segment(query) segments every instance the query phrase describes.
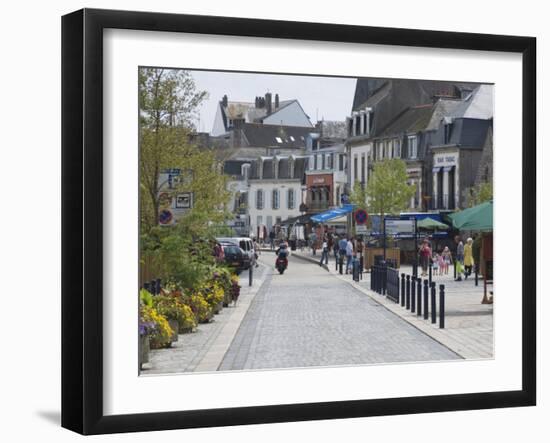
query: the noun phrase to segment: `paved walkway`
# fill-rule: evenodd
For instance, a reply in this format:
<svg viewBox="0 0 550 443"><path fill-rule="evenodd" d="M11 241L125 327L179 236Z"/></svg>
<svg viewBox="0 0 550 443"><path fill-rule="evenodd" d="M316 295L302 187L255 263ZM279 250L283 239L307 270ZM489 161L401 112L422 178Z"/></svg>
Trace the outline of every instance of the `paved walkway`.
<svg viewBox="0 0 550 443"><path fill-rule="evenodd" d="M460 359L458 355L390 312L355 288L328 273L322 268L291 256L288 270L281 276L271 267L268 271L272 273L271 280L264 284L254 299L219 369L234 370L367 364ZM275 254L264 253L260 259L269 265L273 263Z"/></svg>
<svg viewBox="0 0 550 443"><path fill-rule="evenodd" d="M224 308L210 323L200 324L194 333L179 334L178 341L172 344L171 348L155 350L150 351L149 363L143 365L142 375L165 374L171 373L216 371L232 341L252 301L269 274L266 267L262 266L254 270L253 286L249 286L249 276L248 271L244 271L240 277L241 291L237 305Z"/></svg>
<svg viewBox="0 0 550 443"><path fill-rule="evenodd" d="M438 287L441 283L445 284L446 292L446 310L445 329L439 329L439 323L431 324L430 320L425 320L401 306L370 290L370 273L363 273L363 279L358 283L352 281L351 275L340 275L335 269L334 255L330 255L329 264L326 268L330 274L346 282L379 303L417 328L466 359L473 359L494 358L493 305L484 304L480 303L483 297L483 280L479 279L479 284L476 288L473 276L465 281L455 282L453 278L453 270L451 266L448 275L438 276L432 276ZM294 251L293 255L309 262L316 268L320 257L319 252L314 257L309 250ZM408 266L401 266L400 273L412 274L412 268Z"/></svg>

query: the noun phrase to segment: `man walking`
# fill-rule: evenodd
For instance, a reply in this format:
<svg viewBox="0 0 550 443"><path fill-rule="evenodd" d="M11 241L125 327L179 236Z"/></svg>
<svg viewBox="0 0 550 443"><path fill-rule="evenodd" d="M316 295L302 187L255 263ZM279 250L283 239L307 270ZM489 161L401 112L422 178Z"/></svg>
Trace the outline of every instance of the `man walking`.
<svg viewBox="0 0 550 443"><path fill-rule="evenodd" d="M270 249L273 250L274 248L275 233L274 228L272 228L269 234L270 244Z"/></svg>
<svg viewBox="0 0 550 443"><path fill-rule="evenodd" d="M339 253L338 251L340 261L343 262L343 260L346 255L347 242L346 238L342 235L340 240L338 243Z"/></svg>

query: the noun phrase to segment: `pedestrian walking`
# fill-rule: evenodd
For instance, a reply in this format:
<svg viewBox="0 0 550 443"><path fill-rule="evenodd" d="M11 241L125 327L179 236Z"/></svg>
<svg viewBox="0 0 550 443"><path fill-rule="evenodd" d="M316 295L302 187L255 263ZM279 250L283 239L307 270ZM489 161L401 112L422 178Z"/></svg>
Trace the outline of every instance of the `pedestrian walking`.
<svg viewBox="0 0 550 443"><path fill-rule="evenodd" d="M328 243L327 239L324 239L322 246L322 252L321 259L319 263L319 266L322 266L324 261L328 266L328 256L329 252Z"/></svg>
<svg viewBox="0 0 550 443"><path fill-rule="evenodd" d="M438 275L440 271L440 266L439 268L440 260L439 262L440 257L438 253L436 252L432 258L433 268L433 275Z"/></svg>
<svg viewBox="0 0 550 443"><path fill-rule="evenodd" d="M270 245L270 249L273 250L274 250L274 247L275 235L276 237L274 229L272 228L269 234Z"/></svg>
<svg viewBox="0 0 550 443"><path fill-rule="evenodd" d="M456 260L462 262L460 263L464 264L464 246L463 242L462 242L459 237L458 242L456 256Z"/></svg>
<svg viewBox="0 0 550 443"><path fill-rule="evenodd" d="M339 252L338 251L339 256L339 260L343 261L343 260L346 255L347 244L347 240L342 234L340 241L338 242Z"/></svg>
<svg viewBox="0 0 550 443"><path fill-rule="evenodd" d="M449 275L448 274L449 267L452 262L452 254L448 246L445 246L445 247L441 255L443 259L443 270L445 275Z"/></svg>
<svg viewBox="0 0 550 443"><path fill-rule="evenodd" d="M473 239L468 237L466 245L464 247L464 265L465 273L464 271L465 279L466 279L471 275L474 264L473 251L472 249Z"/></svg>
<svg viewBox="0 0 550 443"><path fill-rule="evenodd" d="M354 251L353 242L353 238L348 238L346 245L346 255L347 259L346 264L346 274L348 274L350 269L352 266L352 260Z"/></svg>
<svg viewBox="0 0 550 443"><path fill-rule="evenodd" d="M333 252L336 263L338 260L339 244L338 237L334 236L333 241L333 246L332 244L333 250Z"/></svg>
<svg viewBox="0 0 550 443"><path fill-rule="evenodd" d="M422 272L421 276L426 276L430 260L432 255L432 251L429 245L428 239L424 239L419 251L420 258L422 270Z"/></svg>

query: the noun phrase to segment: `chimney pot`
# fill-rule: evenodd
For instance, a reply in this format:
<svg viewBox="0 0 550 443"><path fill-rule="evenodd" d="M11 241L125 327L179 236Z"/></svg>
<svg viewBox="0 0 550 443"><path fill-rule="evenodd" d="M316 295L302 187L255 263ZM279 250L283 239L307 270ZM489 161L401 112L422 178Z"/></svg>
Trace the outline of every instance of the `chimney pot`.
<svg viewBox="0 0 550 443"><path fill-rule="evenodd" d="M265 99L267 114L271 114L272 110L272 96L269 92L265 94Z"/></svg>

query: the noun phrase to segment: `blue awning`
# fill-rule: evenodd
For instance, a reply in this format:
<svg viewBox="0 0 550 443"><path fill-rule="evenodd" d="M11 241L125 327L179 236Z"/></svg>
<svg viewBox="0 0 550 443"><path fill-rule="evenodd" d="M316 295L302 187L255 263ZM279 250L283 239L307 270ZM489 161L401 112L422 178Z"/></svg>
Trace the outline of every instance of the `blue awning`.
<svg viewBox="0 0 550 443"><path fill-rule="evenodd" d="M355 205L351 204L346 204L341 207L329 210L315 215L311 217L311 220L315 222L320 223L324 222L340 217L349 213L353 211Z"/></svg>

